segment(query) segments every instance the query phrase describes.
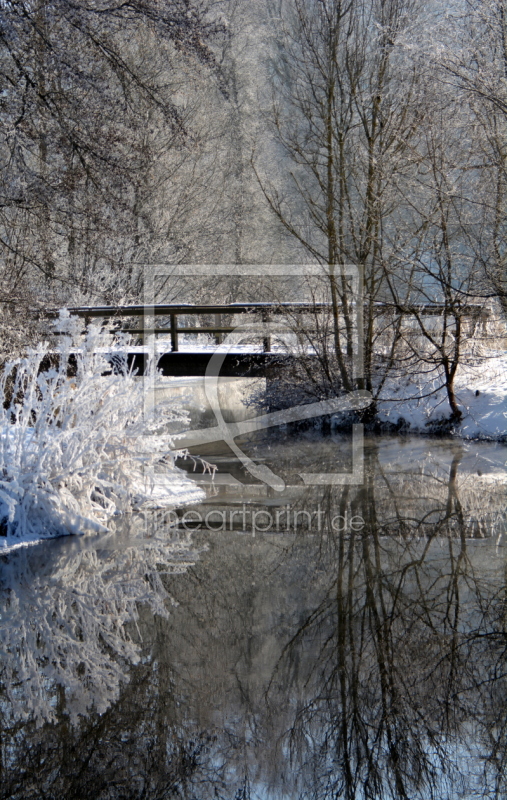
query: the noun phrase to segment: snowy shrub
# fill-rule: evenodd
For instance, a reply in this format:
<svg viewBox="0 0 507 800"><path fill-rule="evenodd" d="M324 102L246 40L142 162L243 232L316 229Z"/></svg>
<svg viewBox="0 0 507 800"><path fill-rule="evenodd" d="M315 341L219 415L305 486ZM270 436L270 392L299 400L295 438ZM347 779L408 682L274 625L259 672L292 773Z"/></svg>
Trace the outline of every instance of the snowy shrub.
<svg viewBox="0 0 507 800"><path fill-rule="evenodd" d="M61 315L60 326L64 331L56 351L50 351L48 345L41 345L26 356L4 365L0 380L3 403L0 420L0 549L62 534L105 531L110 516L144 504L175 504L200 499L200 491L174 464L169 435L156 435L168 423L178 419L183 428L187 415L170 401L148 409L145 400L145 379L153 376L154 364L148 364L144 379L134 375L127 365L127 341L101 334L97 326L90 326L78 349L73 346L76 321L68 317L68 312ZM114 354L114 372L105 355L113 350Z"/></svg>

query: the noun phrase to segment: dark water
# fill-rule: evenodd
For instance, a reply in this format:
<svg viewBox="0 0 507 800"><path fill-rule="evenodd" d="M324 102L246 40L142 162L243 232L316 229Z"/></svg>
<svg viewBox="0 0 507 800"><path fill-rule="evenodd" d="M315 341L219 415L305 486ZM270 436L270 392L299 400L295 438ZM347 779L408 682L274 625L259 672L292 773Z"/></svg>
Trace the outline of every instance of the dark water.
<svg viewBox="0 0 507 800"><path fill-rule="evenodd" d="M189 798L262 798L373 798L505 798L507 790L505 485L507 449L500 445L392 438L365 441L361 482L304 485L300 473L352 473L351 447L347 439L314 440L303 435L292 441L251 445L244 450L285 482L282 494L258 481L224 449L208 455L224 475L206 488L207 500L181 518L159 512L131 518L109 536L55 540L0 560L2 798Z"/></svg>

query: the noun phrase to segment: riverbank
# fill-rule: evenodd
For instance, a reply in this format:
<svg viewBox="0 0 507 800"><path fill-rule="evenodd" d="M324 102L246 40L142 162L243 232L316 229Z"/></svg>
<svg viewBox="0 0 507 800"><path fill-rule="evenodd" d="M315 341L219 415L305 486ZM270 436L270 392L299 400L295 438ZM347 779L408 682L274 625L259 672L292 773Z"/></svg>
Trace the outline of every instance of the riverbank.
<svg viewBox="0 0 507 800"><path fill-rule="evenodd" d="M433 374L429 376L420 373L386 381L378 407L378 423L393 426L401 431L430 434L442 431L467 439L507 442L507 352L482 358L475 363L459 367L455 380L455 390L457 401L463 413L460 423L449 426L448 422L450 414L446 390L442 385L442 378Z"/></svg>

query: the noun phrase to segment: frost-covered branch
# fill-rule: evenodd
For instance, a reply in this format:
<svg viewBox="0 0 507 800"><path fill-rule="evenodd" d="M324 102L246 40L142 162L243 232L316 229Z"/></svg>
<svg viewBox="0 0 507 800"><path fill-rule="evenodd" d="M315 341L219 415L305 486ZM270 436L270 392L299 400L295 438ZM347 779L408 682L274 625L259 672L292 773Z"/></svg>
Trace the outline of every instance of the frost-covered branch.
<svg viewBox="0 0 507 800"><path fill-rule="evenodd" d="M200 491L174 464L171 438L168 434L154 435L176 419L184 426L186 413L172 401L149 406L145 401L145 387L156 366L150 364L144 378L137 377L127 366L126 342L112 342L91 325L80 348L71 348L72 336L63 336L56 351L50 351L47 344L39 346L25 357L6 364L0 377L0 388L4 402L0 415L0 518L2 529L0 548L64 534L105 531L110 517L149 502L156 505L175 504L200 498ZM75 357L75 374L69 378L69 356ZM106 356L113 351L115 355L114 372ZM68 328L75 323L64 317L62 321Z"/></svg>

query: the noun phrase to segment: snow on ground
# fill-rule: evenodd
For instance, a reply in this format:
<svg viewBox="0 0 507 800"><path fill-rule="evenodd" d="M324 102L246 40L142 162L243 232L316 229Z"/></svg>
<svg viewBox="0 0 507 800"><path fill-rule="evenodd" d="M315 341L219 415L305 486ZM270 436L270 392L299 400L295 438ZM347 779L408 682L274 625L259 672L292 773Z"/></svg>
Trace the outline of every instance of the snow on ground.
<svg viewBox="0 0 507 800"><path fill-rule="evenodd" d="M455 428L454 433L468 439L507 440L507 353L501 352L477 358L474 364L459 367L455 382L455 390L458 403L464 414L461 424ZM415 432L428 433L432 424L450 418L450 410L447 395L442 377L433 371L429 376L414 374L388 379L383 387L379 409L379 420L396 424L403 419L403 427ZM216 345L201 340L198 347L193 340L181 338L180 352L216 352ZM230 353L262 352L262 344L231 345ZM170 349L170 341L166 339L156 340L156 353L160 354ZM129 347L130 352L146 352L149 348L145 346ZM178 379L182 384L189 385L189 378L171 378L176 387ZM286 352L282 346L274 347L272 352ZM202 377L195 381L202 383Z"/></svg>
<svg viewBox="0 0 507 800"><path fill-rule="evenodd" d="M222 354L242 354L261 353L265 352L262 343L254 341L243 344L238 343L222 345L222 349L218 351L218 346L210 341L197 343L187 339L179 339L178 344L178 353L209 353L210 355L216 352ZM162 337L156 340L155 345L132 345L128 347L129 353L135 354L146 353L150 354L155 353L159 355L172 352L170 340ZM287 354L287 349L284 345L275 343L271 346L270 353ZM113 351L109 345L96 350L107 355ZM80 348L75 348L74 351L78 352Z"/></svg>
<svg viewBox="0 0 507 800"><path fill-rule="evenodd" d="M455 390L457 401L464 414L462 421L455 429L455 433L469 439L507 440L507 353L498 353L477 360L474 364L459 367L455 380ZM430 426L450 417L450 408L442 378L433 374L429 377L415 374L388 380L382 390L382 398L379 404L379 418L381 422L391 422L395 424L402 420L404 426L415 432L428 432Z"/></svg>

